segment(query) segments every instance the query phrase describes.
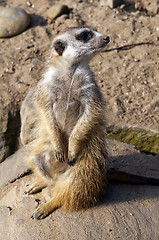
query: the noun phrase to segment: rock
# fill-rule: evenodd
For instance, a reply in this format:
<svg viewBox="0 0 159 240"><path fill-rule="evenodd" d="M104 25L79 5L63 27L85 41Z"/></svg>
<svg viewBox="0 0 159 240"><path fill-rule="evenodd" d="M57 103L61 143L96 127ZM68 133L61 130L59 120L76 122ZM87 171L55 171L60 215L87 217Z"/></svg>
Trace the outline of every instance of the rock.
<svg viewBox="0 0 159 240"><path fill-rule="evenodd" d="M8 115L4 113L3 112L3 116L0 116L0 163L7 157L9 156L9 147L6 143L5 134L7 130L8 119Z"/></svg>
<svg viewBox="0 0 159 240"><path fill-rule="evenodd" d="M25 148L22 148L8 158L3 162L0 165L0 188L5 185L9 183L10 182L12 182L24 175L30 171L28 167L26 165L26 160L28 156L26 151Z"/></svg>
<svg viewBox="0 0 159 240"><path fill-rule="evenodd" d="M159 6L157 2L155 3L151 2L153 3L148 4L145 8L149 13L156 14L159 12Z"/></svg>
<svg viewBox="0 0 159 240"><path fill-rule="evenodd" d="M108 137L120 141L134 145L141 151L154 154L159 154L159 132L144 128L131 126L110 126L106 128L107 136Z"/></svg>
<svg viewBox="0 0 159 240"><path fill-rule="evenodd" d="M121 0L100 0L100 4L103 6L109 6L110 8L114 8L119 6L124 2Z"/></svg>
<svg viewBox="0 0 159 240"><path fill-rule="evenodd" d="M29 26L30 22L30 18L29 16L23 9L10 7L0 7L0 38L5 38L14 36L22 32Z"/></svg>
<svg viewBox="0 0 159 240"><path fill-rule="evenodd" d="M139 2L140 8L141 9L137 8L140 10L142 9L146 10L149 14L155 14L159 13L159 4L158 0L152 0L154 1L148 0L142 0ZM137 4L136 2L135 6Z"/></svg>
<svg viewBox="0 0 159 240"><path fill-rule="evenodd" d="M31 218L32 213L36 209L37 205L41 206L44 202L48 201L44 193L45 188L39 193L31 195L24 194L26 184L31 183L33 180L34 176L28 175L0 189L0 239L7 240L36 240L40 239L49 240L53 239L58 240L64 239L67 240L80 239L84 240L101 239L118 239L127 239L127 236L139 236L143 236L139 239L158 239L159 233L158 227L159 217L157 213L159 208L158 193L158 187L146 186L136 186L125 184L109 184L106 195L98 205L89 209L75 212L66 212L61 209L56 210L45 219L39 221ZM109 140L108 147L111 151L110 154L113 161L112 167L124 171L141 174L147 176L158 177L159 167L158 163L159 158L156 156L147 155L136 150L132 146L112 140ZM19 161L19 166L23 161L22 157ZM14 166L10 165L10 169ZM148 229L148 223L150 226Z"/></svg>
<svg viewBox="0 0 159 240"><path fill-rule="evenodd" d="M141 2L135 2L135 5L134 6L136 10L141 10L142 9L142 5Z"/></svg>
<svg viewBox="0 0 159 240"><path fill-rule="evenodd" d="M58 4L53 6L48 10L47 14L48 18L52 20L58 17L59 16L64 15L62 14L67 14L71 11L69 9L66 5L62 5Z"/></svg>
<svg viewBox="0 0 159 240"><path fill-rule="evenodd" d="M14 113L12 113L8 110L4 108L0 108L0 109L2 112L0 114L0 163L6 159L9 156L14 153L17 148L18 144L18 136L20 124L20 118L18 109L17 112L15 109Z"/></svg>

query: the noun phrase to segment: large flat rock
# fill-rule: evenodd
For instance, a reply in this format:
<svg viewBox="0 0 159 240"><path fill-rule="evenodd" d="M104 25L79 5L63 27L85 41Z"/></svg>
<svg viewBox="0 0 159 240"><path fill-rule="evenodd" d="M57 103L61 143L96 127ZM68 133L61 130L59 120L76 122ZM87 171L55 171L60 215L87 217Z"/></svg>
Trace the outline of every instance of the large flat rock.
<svg viewBox="0 0 159 240"><path fill-rule="evenodd" d="M26 152L25 148L21 148L15 153L9 157L3 162L0 165L0 188L9 183L9 182L13 182L17 179L21 177L27 173L29 172L29 168L28 168L26 163L27 161L27 150Z"/></svg>
<svg viewBox="0 0 159 240"><path fill-rule="evenodd" d="M47 217L46 219L40 220L31 219L32 212L34 211L38 204L47 201L50 197L49 191L45 189L40 193L30 196L24 194L26 184L31 182L33 178L33 175L27 175L17 180L2 187L0 191L0 239L9 240L15 239L20 240L50 240L48 239L60 240L64 239L69 240L124 239L149 239L158 240L159 236L159 231L158 227L159 217L158 211L159 207L159 203L158 199L159 195L159 187L155 186L137 186L125 184L114 184L110 183L108 187L107 194L98 205L90 209L71 213L67 213L59 209ZM115 141L111 140L108 142L108 146L111 157L110 166L121 170L125 170L132 173L138 173L143 175L157 177L159 172L159 156L155 156L147 155L136 150L133 146ZM23 157L19 160L18 167L20 173L21 171L21 163L23 166ZM7 161L10 165L8 169L14 167L14 161ZM17 170L17 176L20 176Z"/></svg>

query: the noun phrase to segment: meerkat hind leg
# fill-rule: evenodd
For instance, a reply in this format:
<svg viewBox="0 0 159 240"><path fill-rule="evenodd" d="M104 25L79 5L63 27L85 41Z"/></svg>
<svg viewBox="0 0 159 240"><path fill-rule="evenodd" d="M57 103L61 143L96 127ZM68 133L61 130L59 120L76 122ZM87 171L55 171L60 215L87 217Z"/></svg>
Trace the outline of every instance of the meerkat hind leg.
<svg viewBox="0 0 159 240"><path fill-rule="evenodd" d="M57 209L58 208L62 206L62 203L63 201L66 197L66 190L63 186L63 182L60 182L60 184L57 184L53 189L53 196L50 201L47 202L36 209L33 213L31 218L35 218L40 220L46 217L51 213Z"/></svg>
<svg viewBox="0 0 159 240"><path fill-rule="evenodd" d="M28 185L26 191L23 193L28 194L33 194L39 192L44 188L47 187L47 184L39 178L37 178L34 183L33 183L30 185Z"/></svg>
<svg viewBox="0 0 159 240"><path fill-rule="evenodd" d="M52 198L50 201L44 204L38 208L34 211L31 217L32 218L34 219L35 218L39 220L40 220L46 217L52 212L58 208L60 207L59 201L56 199L55 201L55 198Z"/></svg>

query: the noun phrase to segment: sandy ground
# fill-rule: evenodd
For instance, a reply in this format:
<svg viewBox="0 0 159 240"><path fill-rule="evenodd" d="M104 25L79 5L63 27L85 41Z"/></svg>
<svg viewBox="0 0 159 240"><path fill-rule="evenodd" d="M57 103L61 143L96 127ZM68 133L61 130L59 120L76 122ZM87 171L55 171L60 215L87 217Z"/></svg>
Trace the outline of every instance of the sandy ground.
<svg viewBox="0 0 159 240"><path fill-rule="evenodd" d="M110 36L111 41L105 52L95 57L91 63L92 68L95 73L97 82L100 86L107 102L107 114L108 124L133 125L137 125L157 130L159 125L159 60L159 14L152 14L148 12L135 10L133 7L113 9L100 6L99 1L80 1L67 0L63 1L39 0L41 1L30 0L34 7L28 7L27 1L15 0L2 1L2 5L8 4L9 6L20 7L27 11L31 16L31 24L28 30L21 34L9 39L0 39L0 117L4 117L9 112L14 115L16 111L20 109L21 103L26 95L30 88L36 85L45 69L47 59L50 53L50 48L53 37L62 29L79 24L84 24L94 26L101 32ZM2 228L0 231L4 240L43 239L67 239L71 240L76 239L85 239L89 240L98 239L159 239L159 213L158 188L147 186L134 186L115 184L111 184L108 189L108 194L101 204L90 210L71 214L63 213L60 209L46 219L39 222L31 220L30 215L35 208L37 203L34 199L23 196L24 187L28 180L30 181L30 176L25 177L1 189L1 212L0 221ZM143 159L148 159L147 163L140 161L133 166L129 162L130 158L122 157L118 158L118 166L123 162L122 169L124 169L128 166L129 171L134 169L134 173L143 173L150 174L157 178L158 172L157 168L158 164L150 160L146 154ZM54 3L60 3L68 5L71 9L70 14L61 16L54 21L47 20L47 10ZM138 160L138 155L133 155L133 159ZM28 231L32 231L33 235L31 237ZM13 204L9 201L7 206L7 199L10 199ZM119 146L117 155L120 156ZM12 210L7 207L11 205ZM127 165L124 161L127 158ZM125 153L129 156L129 151ZM25 211L25 206L29 211Z"/></svg>
<svg viewBox="0 0 159 240"><path fill-rule="evenodd" d="M134 11L134 9L128 8L129 11L118 9L110 9L107 7L102 7L98 1L56 1L59 3L65 3L72 9L69 15L63 15L52 22L47 19L47 10L53 4L52 1L43 0L37 1L31 1L34 7L28 7L27 2L9 0L5 2L10 6L15 6L24 8L31 16L31 24L29 29L23 33L15 37L8 39L0 39L1 48L0 69L1 84L0 101L1 115L4 115L5 110L13 112L20 107L21 103L29 89L37 83L45 69L45 63L51 51L50 47L52 39L56 33L69 26L74 26L78 24L83 24L94 26L101 32L110 36L111 41L108 47L109 52L105 52L98 56L93 60L91 65L97 77L97 81L101 87L107 102L107 108L108 124L116 123L117 124L124 124L146 126L158 130L159 119L158 115L159 109L159 101L158 97L159 85L159 64L158 60L159 48L159 14L155 15L146 13L145 11ZM114 50L116 48L130 44L135 45L124 49Z"/></svg>

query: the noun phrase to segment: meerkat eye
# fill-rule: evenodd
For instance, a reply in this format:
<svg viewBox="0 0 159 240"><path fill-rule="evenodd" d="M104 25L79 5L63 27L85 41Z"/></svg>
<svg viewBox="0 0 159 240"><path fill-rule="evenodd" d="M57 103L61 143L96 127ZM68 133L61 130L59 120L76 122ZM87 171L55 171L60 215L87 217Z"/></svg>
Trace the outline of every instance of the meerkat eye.
<svg viewBox="0 0 159 240"><path fill-rule="evenodd" d="M90 31L85 31L80 34L76 36L76 39L85 43L89 41L93 36L93 33Z"/></svg>

